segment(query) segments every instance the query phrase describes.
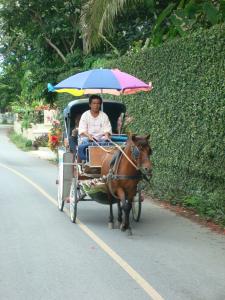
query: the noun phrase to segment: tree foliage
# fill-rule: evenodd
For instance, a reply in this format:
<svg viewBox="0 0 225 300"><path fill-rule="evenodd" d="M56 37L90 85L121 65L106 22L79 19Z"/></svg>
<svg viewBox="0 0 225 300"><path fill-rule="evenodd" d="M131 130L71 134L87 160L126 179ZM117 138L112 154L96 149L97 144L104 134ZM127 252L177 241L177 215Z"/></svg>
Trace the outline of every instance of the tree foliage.
<svg viewBox="0 0 225 300"><path fill-rule="evenodd" d="M51 0L47 1L23 0L14 1L12 0L2 0L2 6L1 14L2 24L1 29L5 36L9 36L5 44L4 42L5 53L21 48L21 42L27 51L30 51L36 47L42 48L46 48L50 47L53 53L57 54L65 63L66 59L66 55L73 52L75 48L80 46L81 41L79 35L79 23L81 7L81 4L79 0L60 1L62 0L54 1Z"/></svg>
<svg viewBox="0 0 225 300"><path fill-rule="evenodd" d="M216 24L224 21L224 8L225 4L224 0L217 1L205 0L179 0L175 1L135 0L117 0L113 1L101 0L91 0L83 7L82 22L82 29L85 40L85 50L88 52L100 46L104 42L111 46L118 54L125 49L128 51L132 43L141 49L143 47L156 46L169 39L179 36L183 36L201 27L207 28ZM115 42L112 44L112 39Z"/></svg>
<svg viewBox="0 0 225 300"><path fill-rule="evenodd" d="M82 41L79 27L81 7L81 0L75 0L64 1L60 0L54 1L17 0L19 1L7 0L1 0L1 9L0 13L1 25L1 54L4 58L2 69L2 75L5 79L9 77L14 80L7 81L10 85L10 99L7 98L6 102L14 101L19 97L28 100L45 98L51 102L52 94L50 97L46 91L46 84L48 81L55 82L58 75L67 69L79 64L82 53Z"/></svg>
<svg viewBox="0 0 225 300"><path fill-rule="evenodd" d="M1 9L0 14L0 37L1 43L0 54L4 58L1 73L1 107L5 107L8 103L18 100L22 101L45 100L50 103L55 101L55 95L47 93L46 88L47 82L57 83L65 75L70 75L78 71L90 68L97 63L99 58L110 59L128 52L138 52L149 47L155 47L167 40L188 35L200 27L207 28L213 25L224 21L225 0L176 0L172 2L168 0L161 1L151 0L116 0L112 1L106 0L16 0L0 0Z"/></svg>
<svg viewBox="0 0 225 300"><path fill-rule="evenodd" d="M90 0L84 5L82 9L83 13L82 12L81 22L83 34L85 42L85 51L89 53L92 49L97 47L100 43L102 39L107 40L104 34L109 33L113 30L113 22L117 15L125 9L128 4L140 2L142 0L116 0L112 1L104 0Z"/></svg>

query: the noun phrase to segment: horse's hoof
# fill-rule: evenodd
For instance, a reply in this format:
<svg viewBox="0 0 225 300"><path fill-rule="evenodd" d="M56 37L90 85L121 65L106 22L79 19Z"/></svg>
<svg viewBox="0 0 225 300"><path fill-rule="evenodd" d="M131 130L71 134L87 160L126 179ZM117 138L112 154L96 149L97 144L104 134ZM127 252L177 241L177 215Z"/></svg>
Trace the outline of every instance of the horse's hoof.
<svg viewBox="0 0 225 300"><path fill-rule="evenodd" d="M123 224L121 224L120 229L122 232L126 231L126 226Z"/></svg>
<svg viewBox="0 0 225 300"><path fill-rule="evenodd" d="M132 229L130 227L127 232L128 236L132 236Z"/></svg>
<svg viewBox="0 0 225 300"><path fill-rule="evenodd" d="M116 229L120 229L121 227L121 222L119 222L117 221L115 225L115 226Z"/></svg>
<svg viewBox="0 0 225 300"><path fill-rule="evenodd" d="M108 223L108 228L110 229L114 229L114 224L111 222Z"/></svg>

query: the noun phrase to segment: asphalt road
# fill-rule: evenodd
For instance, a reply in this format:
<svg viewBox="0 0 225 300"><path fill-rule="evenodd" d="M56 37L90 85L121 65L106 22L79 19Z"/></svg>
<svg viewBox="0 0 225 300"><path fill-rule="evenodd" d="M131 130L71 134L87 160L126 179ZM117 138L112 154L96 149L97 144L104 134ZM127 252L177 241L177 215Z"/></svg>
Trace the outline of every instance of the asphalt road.
<svg viewBox="0 0 225 300"><path fill-rule="evenodd" d="M149 201L144 201L141 219L140 223L132 223L133 231L133 236L129 237L117 229L111 230L107 228L108 212L108 207L94 202L80 203L78 207L78 217L82 224L72 224L66 213L59 212L54 202L48 200L56 199L57 189L55 182L57 175L57 167L49 162L35 157L16 148L8 139L6 134L7 128L1 125L0 130L0 285L0 300L52 300L70 299L97 300L133 299L204 300L225 300L225 237L215 233L169 211Z"/></svg>

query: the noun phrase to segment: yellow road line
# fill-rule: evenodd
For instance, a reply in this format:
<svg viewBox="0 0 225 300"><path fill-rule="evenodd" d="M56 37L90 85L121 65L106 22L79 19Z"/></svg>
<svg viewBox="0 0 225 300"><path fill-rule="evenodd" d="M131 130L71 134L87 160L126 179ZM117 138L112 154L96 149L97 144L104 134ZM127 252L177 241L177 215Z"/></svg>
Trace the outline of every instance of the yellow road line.
<svg viewBox="0 0 225 300"><path fill-rule="evenodd" d="M78 219L76 219L77 224L83 232L84 232L106 253L119 265L120 265L122 269L128 273L130 277L132 277L137 284L150 296L152 300L163 300L162 296L137 272L121 257L112 249L100 238L91 230L84 224ZM30 184L43 195L51 202L55 205L57 206L57 201L52 197L43 189L27 177L25 176L21 173L1 163L0 162L0 166L10 171L23 179ZM69 215L69 213L67 209L65 214Z"/></svg>
<svg viewBox="0 0 225 300"><path fill-rule="evenodd" d="M1 163L0 162L0 166L1 166L7 169L18 176L22 178L27 182L30 184L37 190L42 194L51 202L55 205L57 205L57 204L56 200L52 197L39 186L36 184L31 180L27 177L25 176L21 173L12 168L8 167L8 166Z"/></svg>
<svg viewBox="0 0 225 300"><path fill-rule="evenodd" d="M77 223L84 232L101 247L104 251L131 276L139 286L141 286L150 297L154 300L163 300L162 296L136 271L122 258L113 250L102 240L92 231L85 225L78 220Z"/></svg>

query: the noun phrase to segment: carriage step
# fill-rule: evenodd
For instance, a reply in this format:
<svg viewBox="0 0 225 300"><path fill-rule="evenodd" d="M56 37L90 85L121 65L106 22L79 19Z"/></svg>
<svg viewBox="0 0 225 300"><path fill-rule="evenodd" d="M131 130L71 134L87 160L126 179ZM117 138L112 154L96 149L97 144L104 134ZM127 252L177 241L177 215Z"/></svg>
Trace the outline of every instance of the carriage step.
<svg viewBox="0 0 225 300"><path fill-rule="evenodd" d="M101 174L97 174L87 173L82 173L81 175L80 173L79 179L94 178L101 178Z"/></svg>
<svg viewBox="0 0 225 300"><path fill-rule="evenodd" d="M85 165L84 168L84 173L93 174L100 174L101 172L101 168L97 167L92 167L88 165Z"/></svg>

